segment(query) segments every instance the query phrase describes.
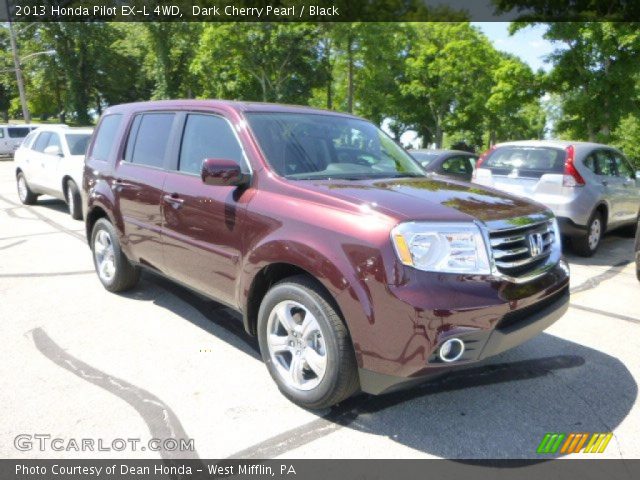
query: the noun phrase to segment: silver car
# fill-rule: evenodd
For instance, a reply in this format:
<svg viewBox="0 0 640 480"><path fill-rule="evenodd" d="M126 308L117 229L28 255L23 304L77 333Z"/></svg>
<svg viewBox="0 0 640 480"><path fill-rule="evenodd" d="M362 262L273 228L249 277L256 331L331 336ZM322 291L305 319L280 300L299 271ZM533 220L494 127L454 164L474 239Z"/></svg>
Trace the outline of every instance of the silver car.
<svg viewBox="0 0 640 480"><path fill-rule="evenodd" d="M541 141L520 141L499 144L481 156L473 176L473 182L532 199L552 209L558 218L562 234L569 238L573 250L579 255L590 256L595 253L605 232L623 226L634 227L640 208L640 173L633 171L631 165L622 153L614 148L602 144L568 141L545 140Z"/></svg>

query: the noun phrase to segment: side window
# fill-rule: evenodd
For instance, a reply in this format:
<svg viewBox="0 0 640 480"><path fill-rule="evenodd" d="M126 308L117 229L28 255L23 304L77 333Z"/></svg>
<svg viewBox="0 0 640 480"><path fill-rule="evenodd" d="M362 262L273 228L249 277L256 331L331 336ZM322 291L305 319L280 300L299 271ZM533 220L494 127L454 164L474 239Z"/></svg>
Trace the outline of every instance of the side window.
<svg viewBox="0 0 640 480"><path fill-rule="evenodd" d="M23 142L23 147L27 148L31 148L34 140L37 135L38 134L32 131L25 139ZM1 129L0 131L1 133Z"/></svg>
<svg viewBox="0 0 640 480"><path fill-rule="evenodd" d="M207 158L216 158L232 160L243 166L243 155L241 147L229 123L223 118L215 115L195 114L189 114L185 123L179 159L179 171L189 173L200 174L202 161Z"/></svg>
<svg viewBox="0 0 640 480"><path fill-rule="evenodd" d="M0 139L4 138L5 134L4 136L4 128L0 128Z"/></svg>
<svg viewBox="0 0 640 480"><path fill-rule="evenodd" d="M122 115L118 114L104 116L101 120L97 130L95 139L89 157L98 160L105 161L109 160L120 124L122 119Z"/></svg>
<svg viewBox="0 0 640 480"><path fill-rule="evenodd" d="M49 137L49 140L45 148L52 146L54 146L58 147L58 151L62 154L62 147L59 135L56 133L51 133Z"/></svg>
<svg viewBox="0 0 640 480"><path fill-rule="evenodd" d="M613 165L616 175L626 178L634 178L634 173L630 166L626 160L623 156L616 152L610 152L613 159Z"/></svg>
<svg viewBox="0 0 640 480"><path fill-rule="evenodd" d="M49 132L41 132L38 136L35 142L33 149L34 150L38 152L44 152L44 150L48 144L51 133Z"/></svg>
<svg viewBox="0 0 640 480"><path fill-rule="evenodd" d="M598 175L609 176L615 176L615 171L614 173L612 158L606 150L600 150L595 152L596 164L596 172Z"/></svg>
<svg viewBox="0 0 640 480"><path fill-rule="evenodd" d="M8 135L11 138L23 138L27 136L30 131L31 130L27 127L9 127L8 129L7 127Z"/></svg>
<svg viewBox="0 0 640 480"><path fill-rule="evenodd" d="M584 166L592 172L597 174L598 173L596 156L595 153L591 153L585 158L584 162Z"/></svg>
<svg viewBox="0 0 640 480"><path fill-rule="evenodd" d="M459 175L466 175L472 173L472 168L470 163L467 157L458 156L456 157L451 157L445 160L442 165L441 168L442 171L448 174Z"/></svg>
<svg viewBox="0 0 640 480"><path fill-rule="evenodd" d="M130 134L129 143L133 144L130 149L127 145L127 155L124 160L137 164L163 168L166 150L175 114L171 113L149 113L140 115L139 125L136 132L133 128Z"/></svg>

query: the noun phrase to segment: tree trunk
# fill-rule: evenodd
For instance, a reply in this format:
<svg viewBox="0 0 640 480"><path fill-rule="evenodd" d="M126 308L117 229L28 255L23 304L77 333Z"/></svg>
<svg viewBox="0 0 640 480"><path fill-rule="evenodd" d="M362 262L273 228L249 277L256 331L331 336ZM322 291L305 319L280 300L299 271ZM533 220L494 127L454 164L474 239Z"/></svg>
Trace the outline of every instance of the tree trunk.
<svg viewBox="0 0 640 480"><path fill-rule="evenodd" d="M347 48L348 70L348 81L347 104L347 110L349 113L353 113L353 107L354 85L354 70L353 47L353 39L350 34L347 40Z"/></svg>

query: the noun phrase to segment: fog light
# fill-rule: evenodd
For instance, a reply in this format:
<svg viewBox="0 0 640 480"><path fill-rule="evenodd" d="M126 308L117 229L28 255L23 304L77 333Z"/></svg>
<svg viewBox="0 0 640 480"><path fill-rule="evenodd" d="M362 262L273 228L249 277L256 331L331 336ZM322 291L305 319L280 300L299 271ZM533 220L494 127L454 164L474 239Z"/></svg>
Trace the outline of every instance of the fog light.
<svg viewBox="0 0 640 480"><path fill-rule="evenodd" d="M453 339L446 340L441 346L439 350L439 358L444 362L448 363L453 362L459 359L463 354L465 349L464 342L457 338L451 338Z"/></svg>

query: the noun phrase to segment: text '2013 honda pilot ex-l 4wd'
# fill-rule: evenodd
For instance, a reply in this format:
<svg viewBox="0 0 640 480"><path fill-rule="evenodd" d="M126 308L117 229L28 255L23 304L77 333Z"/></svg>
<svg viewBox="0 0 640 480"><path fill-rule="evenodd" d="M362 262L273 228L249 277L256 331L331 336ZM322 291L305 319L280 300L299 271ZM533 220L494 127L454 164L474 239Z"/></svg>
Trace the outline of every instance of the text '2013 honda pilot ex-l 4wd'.
<svg viewBox="0 0 640 480"><path fill-rule="evenodd" d="M242 312L245 331L258 337L262 356L279 389L292 401L307 408L321 408L336 404L359 390L377 394L478 361L522 343L555 322L568 308L569 270L561 255L559 231L553 214L541 205L467 183L427 178L419 164L375 125L354 116L300 107L218 101L183 100L113 106L103 113L87 155L84 180L87 234L99 278L106 289L115 292L134 287L143 266Z"/></svg>

